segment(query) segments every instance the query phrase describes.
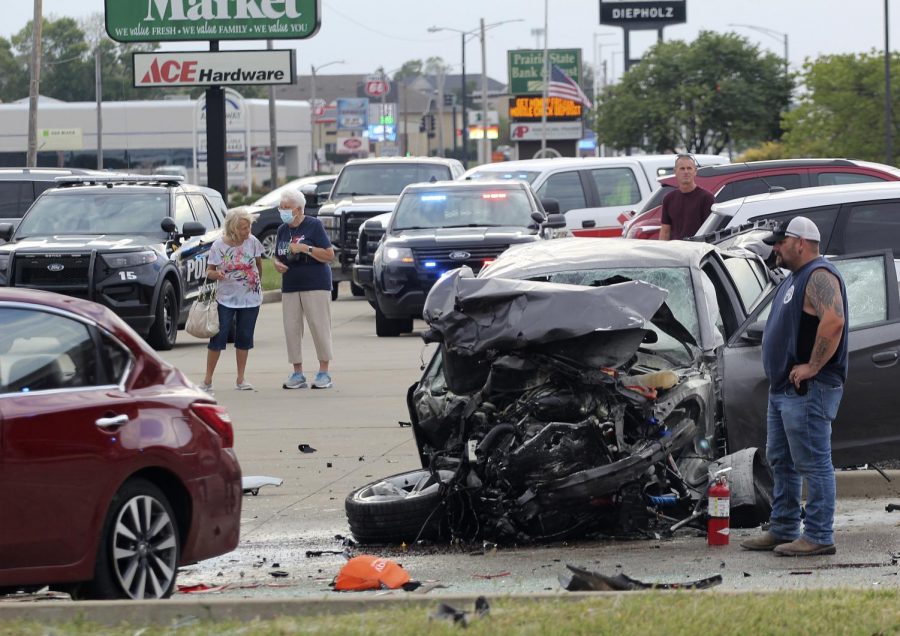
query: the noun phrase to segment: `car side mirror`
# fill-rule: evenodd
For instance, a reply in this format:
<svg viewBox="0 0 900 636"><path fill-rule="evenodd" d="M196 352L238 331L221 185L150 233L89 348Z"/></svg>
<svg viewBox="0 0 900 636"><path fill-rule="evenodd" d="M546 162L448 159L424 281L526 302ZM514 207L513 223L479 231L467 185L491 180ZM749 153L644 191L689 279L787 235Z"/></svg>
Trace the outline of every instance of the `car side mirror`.
<svg viewBox="0 0 900 636"><path fill-rule="evenodd" d="M748 326L740 338L745 342L754 345L758 345L762 342L765 325L765 321L756 321Z"/></svg>
<svg viewBox="0 0 900 636"><path fill-rule="evenodd" d="M173 218L167 216L163 218L160 224L162 230L168 234L173 234L177 232L177 226Z"/></svg>
<svg viewBox="0 0 900 636"><path fill-rule="evenodd" d="M549 198L545 198L541 200L542 207L548 215L552 214L556 214L560 213L559 202L557 199Z"/></svg>
<svg viewBox="0 0 900 636"><path fill-rule="evenodd" d="M558 229L566 227L566 220L564 215L559 213L554 213L552 214L548 214L546 221L543 222L542 226L545 228Z"/></svg>
<svg viewBox="0 0 900 636"><path fill-rule="evenodd" d="M206 229L202 223L195 221L186 221L183 226L182 231L182 235L186 238L205 235Z"/></svg>
<svg viewBox="0 0 900 636"><path fill-rule="evenodd" d="M9 241L12 236L14 232L14 228L13 224L9 223L0 223L0 240Z"/></svg>

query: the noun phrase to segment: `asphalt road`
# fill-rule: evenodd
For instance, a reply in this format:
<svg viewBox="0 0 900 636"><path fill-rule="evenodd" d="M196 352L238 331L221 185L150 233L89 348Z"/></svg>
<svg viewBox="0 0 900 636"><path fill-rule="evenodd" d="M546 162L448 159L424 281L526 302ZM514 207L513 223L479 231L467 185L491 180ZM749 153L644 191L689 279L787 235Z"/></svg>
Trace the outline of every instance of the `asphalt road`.
<svg viewBox="0 0 900 636"><path fill-rule="evenodd" d="M181 585L225 586L215 596L310 598L332 595L328 585L344 562L341 537L349 536L342 503L350 491L377 478L419 467L410 429L397 424L408 419L404 395L432 353L417 334L391 339L376 338L373 312L364 300L352 298L342 286L340 299L332 304L335 354L331 369L335 386L328 390L283 390L280 385L290 370L284 350L279 302L264 304L256 331L256 347L250 354L247 378L257 389L251 392L234 391L234 361L231 348L222 356L214 382L217 399L230 410L236 433L236 449L245 475L270 475L284 480L282 487L264 487L257 496L244 496L241 545L234 553L186 568L178 579ZM480 546L460 548L397 547L377 552L400 561L414 579L448 586L430 593L534 593L560 590L557 578L567 562L608 574L624 573L640 580L677 583L721 573L724 580L720 589L745 590L846 586L859 587L900 586L895 555L900 549L896 528L900 513L886 513L885 504L900 500L897 480L889 484L869 471L840 474L836 556L790 559L740 550L739 541L757 530L733 530L730 546L709 548L703 536L690 531L670 540L588 542L481 550ZM205 343L182 332L175 348L163 355L200 383L205 363ZM307 334L305 370L315 371L314 348ZM300 453L298 444L309 444L316 452Z"/></svg>

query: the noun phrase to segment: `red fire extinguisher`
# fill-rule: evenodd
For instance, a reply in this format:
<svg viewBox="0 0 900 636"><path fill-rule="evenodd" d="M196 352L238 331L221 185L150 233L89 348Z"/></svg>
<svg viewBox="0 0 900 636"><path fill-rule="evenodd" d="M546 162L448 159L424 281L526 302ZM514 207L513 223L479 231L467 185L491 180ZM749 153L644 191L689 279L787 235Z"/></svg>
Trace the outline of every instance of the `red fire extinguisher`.
<svg viewBox="0 0 900 636"><path fill-rule="evenodd" d="M727 467L716 472L713 476L713 482L708 491L708 507L707 540L709 546L728 545L730 530L730 491L727 484L726 473L733 468Z"/></svg>

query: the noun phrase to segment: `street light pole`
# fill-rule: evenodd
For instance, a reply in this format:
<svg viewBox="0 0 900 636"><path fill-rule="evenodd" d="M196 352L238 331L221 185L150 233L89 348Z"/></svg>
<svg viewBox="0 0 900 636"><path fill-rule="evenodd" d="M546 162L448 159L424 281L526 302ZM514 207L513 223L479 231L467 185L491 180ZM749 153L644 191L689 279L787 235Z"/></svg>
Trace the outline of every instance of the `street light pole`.
<svg viewBox="0 0 900 636"><path fill-rule="evenodd" d="M765 27L747 24L743 24L729 23L728 26L748 28L759 32L781 41L783 42L783 46L784 66L785 76L789 75L789 40L788 33L779 31Z"/></svg>
<svg viewBox="0 0 900 636"><path fill-rule="evenodd" d="M455 28L432 26L426 30L431 33L442 31L451 31L460 33L462 49L462 118L463 166L467 168L468 148L468 134L466 72L466 36L476 36L480 34L482 43L482 90L485 94L483 96L486 100L486 74L484 70L484 31L507 23L525 21L521 19L506 20L486 25L482 18L479 29L466 31ZM486 101L481 115L485 116Z"/></svg>
<svg viewBox="0 0 900 636"><path fill-rule="evenodd" d="M316 141L317 133L316 117L315 113L316 105L316 72L330 65L341 64L345 63L345 60L336 60L317 66L311 65L311 88L310 111L311 141L311 149L310 168L311 174L316 175L316 161L317 145Z"/></svg>

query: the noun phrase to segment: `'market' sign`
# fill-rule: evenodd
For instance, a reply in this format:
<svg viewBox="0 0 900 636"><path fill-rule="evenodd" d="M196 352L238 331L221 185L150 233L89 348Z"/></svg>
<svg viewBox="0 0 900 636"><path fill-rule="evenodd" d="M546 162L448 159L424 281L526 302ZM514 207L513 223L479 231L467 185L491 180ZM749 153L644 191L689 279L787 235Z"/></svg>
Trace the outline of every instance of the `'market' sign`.
<svg viewBox="0 0 900 636"><path fill-rule="evenodd" d="M105 0L106 31L112 39L121 42L151 42L197 40L298 39L305 39L315 34L320 25L320 0Z"/></svg>

